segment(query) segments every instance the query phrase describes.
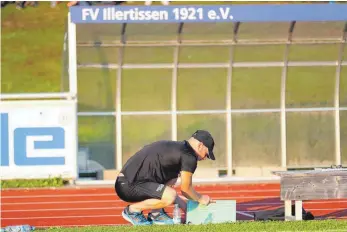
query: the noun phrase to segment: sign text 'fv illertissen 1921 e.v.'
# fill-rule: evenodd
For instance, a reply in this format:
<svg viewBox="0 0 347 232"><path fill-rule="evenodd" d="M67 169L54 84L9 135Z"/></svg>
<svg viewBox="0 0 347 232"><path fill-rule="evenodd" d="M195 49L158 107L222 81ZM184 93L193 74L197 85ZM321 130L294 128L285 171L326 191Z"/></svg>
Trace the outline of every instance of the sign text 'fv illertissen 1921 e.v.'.
<svg viewBox="0 0 347 232"><path fill-rule="evenodd" d="M221 21L229 21L233 19L230 7L217 7L212 8L196 7L182 7L164 8L160 7L142 8L137 7L129 8L123 8L121 9L113 7L107 7L105 8L85 8L81 10L82 16L82 20L87 21L91 20L94 21L100 19L103 21L130 21L134 22L155 21Z"/></svg>

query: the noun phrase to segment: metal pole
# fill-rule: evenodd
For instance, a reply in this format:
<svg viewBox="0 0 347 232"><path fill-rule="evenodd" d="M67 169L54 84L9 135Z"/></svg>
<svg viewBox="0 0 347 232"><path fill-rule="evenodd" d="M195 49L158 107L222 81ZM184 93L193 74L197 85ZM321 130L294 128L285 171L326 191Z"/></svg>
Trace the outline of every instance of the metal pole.
<svg viewBox="0 0 347 232"><path fill-rule="evenodd" d="M71 14L69 11L68 16L68 50L69 60L68 65L69 65L68 69L69 85L69 90L70 96L68 97L74 101L74 112L75 110L74 125L75 136L73 143L74 143L75 151L74 157L75 175L75 179L78 179L79 175L78 168L77 153L78 155L78 130L77 97L77 51L76 53L77 47L76 28L76 24L72 23L71 18Z"/></svg>
<svg viewBox="0 0 347 232"><path fill-rule="evenodd" d="M281 100L280 105L281 111L280 115L281 119L281 167L286 169L287 165L286 142L286 99L285 94L286 88L286 84L288 65L288 56L290 44L292 39L292 35L295 25L296 21L292 21L290 25L286 47L284 55L284 59L282 72L281 77Z"/></svg>
<svg viewBox="0 0 347 232"><path fill-rule="evenodd" d="M126 23L124 23L123 25L122 23L121 41L123 45L122 47L119 47L118 54L118 63L119 67L117 70L117 76L116 97L116 168L119 172L121 170L122 166L123 159L122 158L122 121L121 102L121 93L122 77L122 73L123 59L125 43L126 43L125 38Z"/></svg>
<svg viewBox="0 0 347 232"><path fill-rule="evenodd" d="M334 105L335 111L334 109L335 115L334 114L335 122L335 164L337 165L341 165L342 161L341 156L340 135L341 137L340 130L340 108L339 110L340 105L339 101L340 84L340 80L342 64L343 54L346 41L347 33L347 23L346 21L345 26L343 32L340 46L339 53L336 70L335 88Z"/></svg>
<svg viewBox="0 0 347 232"><path fill-rule="evenodd" d="M69 67L69 91L71 95L73 98L77 98L77 56L76 49L77 51L76 32L76 24L72 23L71 18L71 14L69 11L68 16L68 39Z"/></svg>
<svg viewBox="0 0 347 232"><path fill-rule="evenodd" d="M67 30L64 34L63 50L62 55L62 65L61 82L61 92L69 91L65 89L65 81L66 75L68 76L67 70L65 69L68 69L67 60L68 55L66 54L67 52L67 39L68 33Z"/></svg>
<svg viewBox="0 0 347 232"><path fill-rule="evenodd" d="M232 152L232 116L231 112L232 106L231 102L232 84L233 65L234 61L234 45L230 45L230 58L227 76L227 81L226 86L227 84L226 95L226 111L227 109L226 118L226 143L227 165L227 175L232 177L233 173ZM237 35L240 23L241 22L236 22L233 32L233 42L237 43Z"/></svg>
<svg viewBox="0 0 347 232"><path fill-rule="evenodd" d="M172 79L171 100L171 137L173 141L177 141L177 90L177 81L178 71L179 53L181 41L181 35L184 23L180 23L178 28L177 35L177 44L174 51L174 55L173 60L174 58L173 68Z"/></svg>

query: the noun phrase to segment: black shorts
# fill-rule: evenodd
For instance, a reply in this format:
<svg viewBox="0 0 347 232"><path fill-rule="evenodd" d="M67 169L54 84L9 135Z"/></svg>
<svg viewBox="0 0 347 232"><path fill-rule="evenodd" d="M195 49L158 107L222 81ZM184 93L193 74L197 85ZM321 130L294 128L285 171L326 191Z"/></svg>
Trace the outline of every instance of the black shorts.
<svg viewBox="0 0 347 232"><path fill-rule="evenodd" d="M161 199L166 186L163 184L161 184L153 182L147 182L141 181L134 183L129 183L125 177L123 176L119 176L116 181L115 184L115 190L118 196L124 201L133 203L143 201L147 199Z"/></svg>

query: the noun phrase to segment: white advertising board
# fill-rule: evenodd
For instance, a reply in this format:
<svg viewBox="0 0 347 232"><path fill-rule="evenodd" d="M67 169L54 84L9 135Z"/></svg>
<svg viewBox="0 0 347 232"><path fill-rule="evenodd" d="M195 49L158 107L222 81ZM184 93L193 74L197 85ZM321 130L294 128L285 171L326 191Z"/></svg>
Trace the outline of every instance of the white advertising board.
<svg viewBox="0 0 347 232"><path fill-rule="evenodd" d="M4 101L0 102L0 145L1 159L0 163L1 171L0 173L1 179L32 179L37 178L60 177L72 179L77 179L77 127L76 102L72 100L43 100L35 101L31 100L29 101Z"/></svg>

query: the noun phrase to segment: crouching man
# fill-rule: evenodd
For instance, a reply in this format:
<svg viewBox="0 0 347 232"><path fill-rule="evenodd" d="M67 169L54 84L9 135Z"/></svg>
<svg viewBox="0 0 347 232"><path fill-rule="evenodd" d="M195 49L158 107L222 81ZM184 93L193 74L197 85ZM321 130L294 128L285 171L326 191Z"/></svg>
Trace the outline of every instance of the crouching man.
<svg viewBox="0 0 347 232"><path fill-rule="evenodd" d="M142 225L161 224L159 225L173 224L173 221L164 210L164 208L174 203L178 204L181 209L186 213L186 200L189 199L196 201L205 206L214 201L207 195L203 195L194 190L192 183L192 177L197 167L197 161L208 159L216 160L213 152L214 144L214 139L208 131L198 130L187 140L179 141L158 141L145 146L128 160L122 169L115 182L115 190L120 199L126 202L131 203L123 210L122 215L124 219L135 225ZM179 196L175 189L171 187L177 179L179 175L181 179L180 189L183 196ZM151 210L146 218L143 213L143 210Z"/></svg>

